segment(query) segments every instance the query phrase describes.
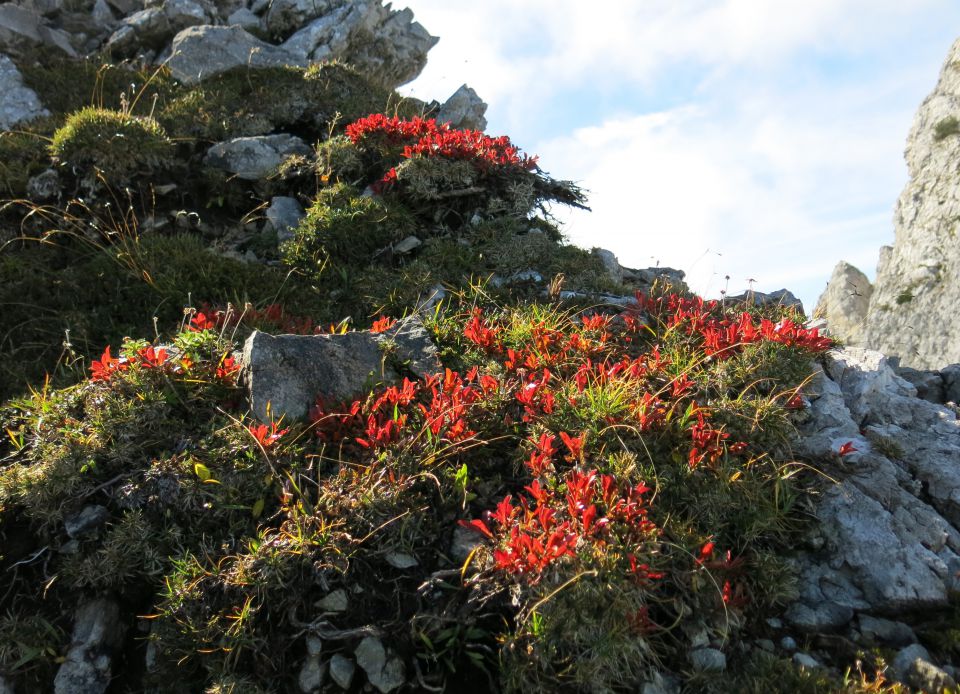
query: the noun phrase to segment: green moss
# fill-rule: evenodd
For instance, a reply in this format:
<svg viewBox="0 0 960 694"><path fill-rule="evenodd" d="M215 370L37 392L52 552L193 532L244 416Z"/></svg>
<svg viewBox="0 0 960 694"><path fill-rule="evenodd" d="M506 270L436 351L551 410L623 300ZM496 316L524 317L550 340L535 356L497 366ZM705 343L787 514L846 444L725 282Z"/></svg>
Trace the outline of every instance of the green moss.
<svg viewBox="0 0 960 694"><path fill-rule="evenodd" d="M279 128L300 128L317 138L326 135L334 120L346 123L373 112L380 112L402 102L393 92L377 86L348 66L338 63L317 64L305 70L296 67L238 68L205 80L197 86L184 89L158 111L157 118L173 136L217 140L270 133Z"/></svg>
<svg viewBox="0 0 960 694"><path fill-rule="evenodd" d="M294 233L295 237L283 247L285 261L303 270L315 278L336 276L373 263L375 254L414 232L416 227L411 215L401 206L388 203L383 198L360 195L356 189L342 183L322 191Z"/></svg>
<svg viewBox="0 0 960 694"><path fill-rule="evenodd" d="M914 296L911 290L905 290L898 294L895 300L897 305L903 305L908 303L914 299Z"/></svg>
<svg viewBox="0 0 960 694"><path fill-rule="evenodd" d="M94 107L85 107L69 116L63 125L54 133L50 146L50 153L62 164L83 171L93 168L102 172L108 180L120 182L137 173L150 173L169 167L173 160L173 146L161 125L150 117L133 116L129 113Z"/></svg>
<svg viewBox="0 0 960 694"><path fill-rule="evenodd" d="M952 135L960 133L960 121L954 116L949 116L936 123L934 130L934 141L939 142Z"/></svg>
<svg viewBox="0 0 960 694"><path fill-rule="evenodd" d="M23 198L26 194L26 186L29 179L50 166L50 158L47 146L47 138L40 134L43 130L42 125L31 123L25 131L7 131L0 133L0 198Z"/></svg>
<svg viewBox="0 0 960 694"><path fill-rule="evenodd" d="M165 68L136 68L129 65L116 65L104 62L97 56L81 59L70 58L53 49L37 49L28 58L18 62L26 85L35 91L46 108L59 118L88 106L117 110L124 110L148 116L156 104L163 104L178 87Z"/></svg>
<svg viewBox="0 0 960 694"><path fill-rule="evenodd" d="M0 254L0 398L26 391L27 383L43 382L44 372L52 374L55 382L69 382L77 376L71 365L77 353L96 354L107 344L117 344L124 335L152 334L154 316L161 326L174 326L182 319L182 307L190 301L242 307L247 301L259 306L275 302L296 302L299 314L331 319L327 300L306 284L282 269L244 263L212 253L201 238L189 235L153 236L96 249L68 238L52 245L7 245Z"/></svg>

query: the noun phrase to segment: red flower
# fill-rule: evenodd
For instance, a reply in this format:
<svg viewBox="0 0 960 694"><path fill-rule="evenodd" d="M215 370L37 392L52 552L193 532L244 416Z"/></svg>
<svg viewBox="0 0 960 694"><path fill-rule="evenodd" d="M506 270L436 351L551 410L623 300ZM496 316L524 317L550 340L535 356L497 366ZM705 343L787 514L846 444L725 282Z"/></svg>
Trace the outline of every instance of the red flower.
<svg viewBox="0 0 960 694"><path fill-rule="evenodd" d="M137 356L140 361L140 366L147 369L161 367L168 359L167 351L163 348L156 349L151 345L137 351Z"/></svg>
<svg viewBox="0 0 960 694"><path fill-rule="evenodd" d="M91 371L91 381L109 381L113 373L123 369L126 365L121 363L119 359L111 358L110 347L107 345L101 358L92 362L90 367Z"/></svg>
<svg viewBox="0 0 960 694"><path fill-rule="evenodd" d="M838 455L842 457L858 451L858 449L854 445L852 441L847 441L840 446L838 450Z"/></svg>
<svg viewBox="0 0 960 694"><path fill-rule="evenodd" d="M188 327L188 330L194 332L199 332L207 330L215 330L217 326L216 321L207 316L204 312L198 312L192 318Z"/></svg>
<svg viewBox="0 0 960 694"><path fill-rule="evenodd" d="M370 329L370 333L382 333L393 327L397 322L397 320L386 316L382 316L374 322Z"/></svg>
<svg viewBox="0 0 960 694"><path fill-rule="evenodd" d="M278 431L278 422L272 422L269 428L265 424L253 425L248 425L247 430L258 442L265 449L274 445L282 436L288 432L287 428Z"/></svg>

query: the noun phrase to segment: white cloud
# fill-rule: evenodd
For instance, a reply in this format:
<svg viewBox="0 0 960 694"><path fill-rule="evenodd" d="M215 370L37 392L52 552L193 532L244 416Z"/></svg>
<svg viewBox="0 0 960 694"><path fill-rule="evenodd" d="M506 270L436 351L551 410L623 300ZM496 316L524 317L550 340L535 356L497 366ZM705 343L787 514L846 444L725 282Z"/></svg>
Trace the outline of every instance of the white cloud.
<svg viewBox="0 0 960 694"><path fill-rule="evenodd" d="M609 247L627 264L646 265L656 261L687 270L694 290L717 293L729 273L731 291L740 291L752 276L762 291L786 286L801 295L809 309L837 260L846 259L872 274L879 245L892 240L892 207L906 177L901 152L913 112L933 84L960 17L960 7L952 0L610 0L598 4L564 0L487 0L483 3L451 3L447 0L407 0L420 22L441 38L422 77L409 86L418 97L443 99L466 81L489 103L490 131L509 134L555 176L577 180L590 190L593 213L569 214L568 233L576 243ZM591 103L602 96L605 109Z"/></svg>

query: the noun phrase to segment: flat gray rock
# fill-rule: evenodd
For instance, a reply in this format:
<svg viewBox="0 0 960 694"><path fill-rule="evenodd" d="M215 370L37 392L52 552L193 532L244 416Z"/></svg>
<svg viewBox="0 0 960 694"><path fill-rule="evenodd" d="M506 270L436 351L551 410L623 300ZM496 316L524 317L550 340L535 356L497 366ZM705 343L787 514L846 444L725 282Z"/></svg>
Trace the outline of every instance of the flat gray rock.
<svg viewBox="0 0 960 694"><path fill-rule="evenodd" d="M384 333L356 332L339 335L319 335L313 336L283 335L275 336L256 331L247 339L244 347L241 377L246 386L252 412L266 422L268 404L273 418L303 419L320 396L336 401L363 395L378 384L398 381L400 377L396 368L422 377L440 370L435 348L419 318L411 317Z"/></svg>

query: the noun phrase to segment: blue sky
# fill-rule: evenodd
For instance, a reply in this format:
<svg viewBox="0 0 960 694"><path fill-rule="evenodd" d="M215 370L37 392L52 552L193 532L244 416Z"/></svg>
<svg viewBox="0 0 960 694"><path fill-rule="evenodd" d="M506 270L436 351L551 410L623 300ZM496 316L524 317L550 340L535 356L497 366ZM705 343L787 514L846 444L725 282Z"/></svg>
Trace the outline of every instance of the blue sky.
<svg viewBox="0 0 960 694"><path fill-rule="evenodd" d="M960 2L949 0L606 0L590 3L567 0L485 0L481 3L444 0L406 0L420 22L439 39L421 76L402 90L421 98L443 100L465 82L488 102L488 133L508 135L555 177L577 181L590 191L591 213L558 211L570 241L585 247L600 246L614 251L625 266L644 267L659 264L685 270L692 290L709 296L745 290L752 278L761 292L787 287L799 296L809 312L839 259L850 261L873 278L879 246L893 242L893 206L907 178L902 152L916 108L933 87L950 45L960 34Z"/></svg>

